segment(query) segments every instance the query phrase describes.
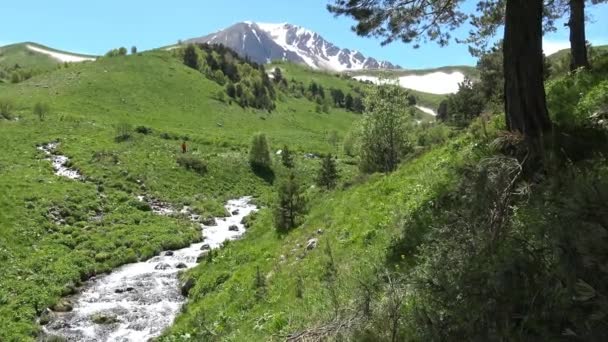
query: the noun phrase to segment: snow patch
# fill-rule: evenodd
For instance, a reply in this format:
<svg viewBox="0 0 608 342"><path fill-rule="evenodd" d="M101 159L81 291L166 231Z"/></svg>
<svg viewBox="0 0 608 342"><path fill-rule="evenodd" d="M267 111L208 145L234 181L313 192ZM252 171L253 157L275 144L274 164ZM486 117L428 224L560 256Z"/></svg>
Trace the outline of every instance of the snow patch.
<svg viewBox="0 0 608 342"><path fill-rule="evenodd" d="M429 114L433 116L435 116L438 114L432 109L427 107L416 105L415 107L425 113Z"/></svg>
<svg viewBox="0 0 608 342"><path fill-rule="evenodd" d="M437 94L448 94L457 93L459 84L463 82L466 76L461 72L457 71L452 73L437 72L421 75L413 75L403 76L393 79L381 79L375 76L368 76L364 75L360 76L355 76L354 78L361 81L370 81L375 84L389 84L397 82L402 87L428 93Z"/></svg>
<svg viewBox="0 0 608 342"><path fill-rule="evenodd" d="M76 62L93 61L97 58L90 57L86 57L78 56L70 54L57 52L41 48L28 44L26 46L29 50L40 53L45 54L62 62Z"/></svg>

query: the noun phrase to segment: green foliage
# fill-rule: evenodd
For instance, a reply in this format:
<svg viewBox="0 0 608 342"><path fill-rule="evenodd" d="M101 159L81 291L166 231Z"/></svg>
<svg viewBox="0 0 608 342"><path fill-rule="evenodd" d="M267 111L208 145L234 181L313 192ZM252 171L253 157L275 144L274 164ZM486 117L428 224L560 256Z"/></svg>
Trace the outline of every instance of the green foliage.
<svg viewBox="0 0 608 342"><path fill-rule="evenodd" d="M199 58L198 54L197 49L194 44L190 44L185 48L183 58L183 64L193 69L198 70L199 68Z"/></svg>
<svg viewBox="0 0 608 342"><path fill-rule="evenodd" d="M249 163L253 169L264 170L270 170L272 167L272 161L270 156L270 152L267 140L266 135L262 133L258 133L253 136L250 149L249 156Z"/></svg>
<svg viewBox="0 0 608 342"><path fill-rule="evenodd" d="M558 125L565 127L579 127L591 124L590 120L593 114L604 109L606 105L606 91L607 87L605 78L608 73L608 58L599 61L597 68L592 71L586 70L578 70L561 77L549 81L547 85L547 90L548 108L553 121ZM600 63L605 61L606 66Z"/></svg>
<svg viewBox="0 0 608 342"><path fill-rule="evenodd" d="M0 100L0 117L3 117L4 119L11 120L12 118L14 107L12 100L3 98L1 99Z"/></svg>
<svg viewBox="0 0 608 342"><path fill-rule="evenodd" d="M118 142L123 142L131 139L132 135L133 129L132 125L126 122L121 122L123 123L116 124L115 127L115 141Z"/></svg>
<svg viewBox="0 0 608 342"><path fill-rule="evenodd" d="M289 169L294 168L295 164L294 157L292 154L291 150L289 149L287 145L285 145L282 150L281 155L281 159L282 165Z"/></svg>
<svg viewBox="0 0 608 342"><path fill-rule="evenodd" d="M192 156L179 156L177 159L177 164L188 170L192 170L200 175L205 175L208 170L207 163L200 159Z"/></svg>
<svg viewBox="0 0 608 342"><path fill-rule="evenodd" d="M336 187L339 176L334 157L330 154L328 154L323 157L321 161L321 165L318 171L316 181L318 186L325 188L328 190L330 190Z"/></svg>
<svg viewBox="0 0 608 342"><path fill-rule="evenodd" d="M153 131L152 128L145 126L140 125L135 128L135 131L138 133L146 135L152 134Z"/></svg>
<svg viewBox="0 0 608 342"><path fill-rule="evenodd" d="M133 55L137 54L137 50L138 51L136 46L132 46L131 49L131 54Z"/></svg>
<svg viewBox="0 0 608 342"><path fill-rule="evenodd" d="M275 224L277 232L282 233L287 233L298 225L298 221L305 212L306 203L301 190L301 185L293 171L289 171L285 178L280 180L277 189L277 198L274 210Z"/></svg>
<svg viewBox="0 0 608 342"><path fill-rule="evenodd" d="M473 83L470 79L466 78L463 82L459 84L459 89L457 93L453 94L448 97L446 108L440 108L439 118L451 124L462 127L468 125L472 120L480 115L484 109L486 104L486 101L483 96L483 83Z"/></svg>
<svg viewBox="0 0 608 342"><path fill-rule="evenodd" d="M353 157L358 155L359 153L360 136L361 132L360 131L359 126L355 125L347 134L344 138L343 143L343 147L344 153L348 156Z"/></svg>
<svg viewBox="0 0 608 342"><path fill-rule="evenodd" d="M34 107L33 110L33 114L38 117L39 121L44 121L50 111L50 107L47 103L37 102Z"/></svg>
<svg viewBox="0 0 608 342"><path fill-rule="evenodd" d="M502 104L504 101L504 79L502 42L498 42L490 51L480 56L476 67L480 75L480 84L479 88L487 102L493 102Z"/></svg>
<svg viewBox="0 0 608 342"><path fill-rule="evenodd" d="M388 85L374 88L367 97L365 106L367 111L362 123L361 146L360 150L361 158L361 170L368 173L379 172L390 172L395 170L403 157L412 150L406 136L408 115L407 108L407 96L407 92L398 86Z"/></svg>
<svg viewBox="0 0 608 342"><path fill-rule="evenodd" d="M109 51L104 55L107 57L111 57L126 56L128 51L125 47L121 47L117 49L113 49Z"/></svg>

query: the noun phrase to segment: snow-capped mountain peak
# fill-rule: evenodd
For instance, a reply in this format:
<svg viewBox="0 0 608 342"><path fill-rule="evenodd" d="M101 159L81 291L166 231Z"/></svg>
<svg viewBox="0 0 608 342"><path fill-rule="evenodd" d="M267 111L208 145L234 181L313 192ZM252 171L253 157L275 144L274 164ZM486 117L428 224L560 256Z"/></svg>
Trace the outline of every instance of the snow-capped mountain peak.
<svg viewBox="0 0 608 342"><path fill-rule="evenodd" d="M247 21L232 26L226 29L204 37L192 39L187 42L194 42L216 44L222 44L231 48L243 56L247 56L258 63L267 63L274 60L285 60L305 64L315 69L322 69L334 71L343 71L367 69L395 69L399 67L387 62L380 62L372 58L367 58L356 50L342 49L327 41L317 33L302 27L286 23L258 23Z"/></svg>

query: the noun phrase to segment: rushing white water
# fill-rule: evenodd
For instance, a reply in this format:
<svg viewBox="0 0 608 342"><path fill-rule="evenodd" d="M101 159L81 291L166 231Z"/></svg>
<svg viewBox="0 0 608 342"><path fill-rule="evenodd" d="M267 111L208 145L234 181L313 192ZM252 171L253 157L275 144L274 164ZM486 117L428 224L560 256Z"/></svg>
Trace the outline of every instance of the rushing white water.
<svg viewBox="0 0 608 342"><path fill-rule="evenodd" d="M82 175L76 170L72 169L67 166L69 162L69 158L63 155L59 155L55 153L58 143L56 142L51 142L38 147L39 150L44 152L48 157L47 159L51 161L54 170L56 175L69 178L74 180L81 179Z"/></svg>
<svg viewBox="0 0 608 342"><path fill-rule="evenodd" d="M46 333L61 336L70 341L144 341L157 336L172 323L186 299L182 296L178 282L178 272L196 266L198 257L209 250L219 248L225 241L239 238L246 231L242 219L258 209L250 203L251 197L245 197L240 199L228 201L225 207L232 215L228 217L216 219L217 226L207 226L201 225L204 241L174 252L165 252L147 261L126 265L106 275L88 281L82 292L73 298L73 311L65 313L53 313L51 321L45 328ZM108 318L116 323L104 324L96 324L94 318Z"/></svg>

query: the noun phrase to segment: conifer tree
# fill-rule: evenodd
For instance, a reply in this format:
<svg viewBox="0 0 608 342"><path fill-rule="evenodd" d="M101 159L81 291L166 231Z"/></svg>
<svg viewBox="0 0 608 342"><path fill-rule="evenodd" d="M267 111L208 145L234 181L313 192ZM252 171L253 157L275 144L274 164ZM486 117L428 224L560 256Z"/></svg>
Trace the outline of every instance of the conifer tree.
<svg viewBox="0 0 608 342"><path fill-rule="evenodd" d="M199 66L198 55L196 48L193 44L189 44L186 48L184 54L183 61L185 65L193 69L194 69L198 70Z"/></svg>
<svg viewBox="0 0 608 342"><path fill-rule="evenodd" d="M294 167L294 161L292 153L289 149L287 145L285 145L282 150L281 159L282 163L285 167L290 168L290 169Z"/></svg>
<svg viewBox="0 0 608 342"><path fill-rule="evenodd" d="M331 154L327 154L322 160L320 169L318 170L317 181L317 185L324 188L328 190L335 188L339 176L335 161Z"/></svg>
<svg viewBox="0 0 608 342"><path fill-rule="evenodd" d="M293 171L290 171L286 177L279 184L277 194L277 201L275 209L275 222L276 228L279 233L285 233L296 227L299 216L303 215L305 211L305 200L302 194L300 185Z"/></svg>

